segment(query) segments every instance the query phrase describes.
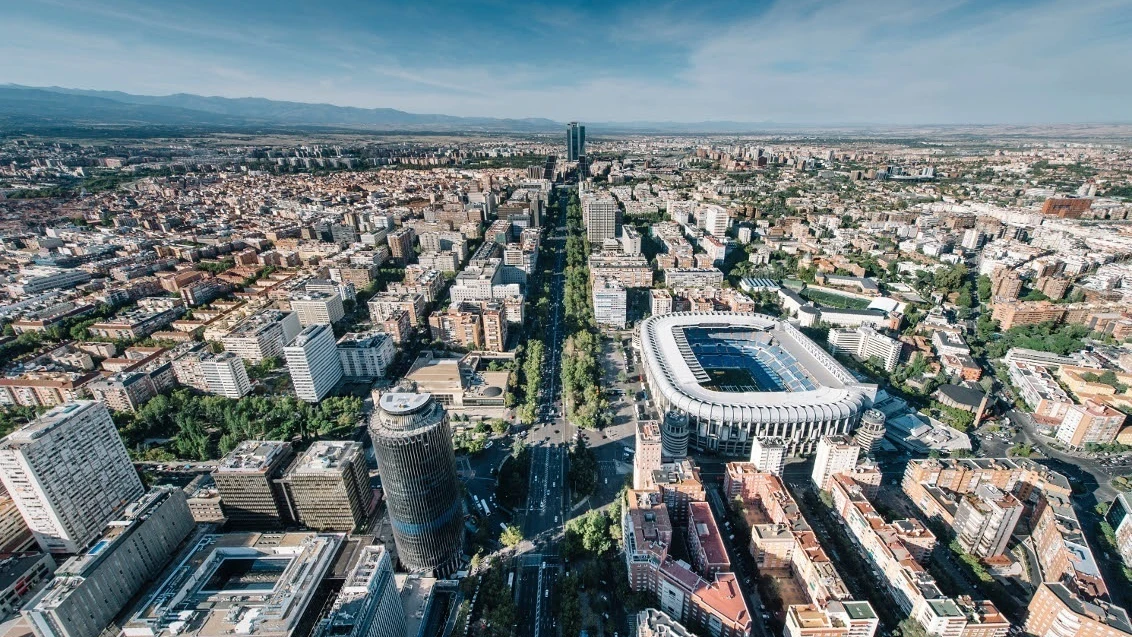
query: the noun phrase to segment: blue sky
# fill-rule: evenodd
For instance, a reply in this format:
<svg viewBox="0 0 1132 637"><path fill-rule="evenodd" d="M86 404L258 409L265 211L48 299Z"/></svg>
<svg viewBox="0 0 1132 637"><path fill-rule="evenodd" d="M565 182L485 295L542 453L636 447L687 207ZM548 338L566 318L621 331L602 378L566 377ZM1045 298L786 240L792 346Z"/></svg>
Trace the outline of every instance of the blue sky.
<svg viewBox="0 0 1132 637"><path fill-rule="evenodd" d="M1132 0L811 0L542 2L531 0L318 2L266 1L0 0L0 83L115 90L144 94L190 93L234 97L249 96L445 114L597 121L767 121L797 123L1010 123L1132 121Z"/></svg>

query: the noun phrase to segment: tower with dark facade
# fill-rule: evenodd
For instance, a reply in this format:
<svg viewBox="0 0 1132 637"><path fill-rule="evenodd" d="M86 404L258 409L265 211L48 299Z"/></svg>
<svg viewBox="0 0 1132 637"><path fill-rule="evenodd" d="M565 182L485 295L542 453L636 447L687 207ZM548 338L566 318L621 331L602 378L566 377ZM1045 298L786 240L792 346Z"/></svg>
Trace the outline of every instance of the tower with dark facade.
<svg viewBox="0 0 1132 637"><path fill-rule="evenodd" d="M407 570L444 577L455 571L459 565L463 549L463 521L461 499L448 416L442 405L430 394L394 390L381 395L370 424L370 431L400 561Z"/></svg>
<svg viewBox="0 0 1132 637"><path fill-rule="evenodd" d="M578 161L585 155L584 145L585 143L585 126L581 125L576 122L570 122L567 126L566 130L567 134L567 155L566 159L571 162Z"/></svg>

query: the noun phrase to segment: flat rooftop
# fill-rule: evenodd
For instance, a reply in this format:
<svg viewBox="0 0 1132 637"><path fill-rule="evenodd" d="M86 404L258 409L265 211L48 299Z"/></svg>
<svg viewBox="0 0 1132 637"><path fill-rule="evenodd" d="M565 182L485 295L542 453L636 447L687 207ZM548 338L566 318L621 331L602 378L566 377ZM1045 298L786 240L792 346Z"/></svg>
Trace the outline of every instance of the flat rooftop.
<svg viewBox="0 0 1132 637"><path fill-rule="evenodd" d="M280 441L263 441L249 440L241 443L220 462L215 471L219 473L232 472L247 472L251 473L267 471L282 456L290 451L290 443Z"/></svg>
<svg viewBox="0 0 1132 637"><path fill-rule="evenodd" d="M702 312L682 312L650 317L641 325L641 348L650 376L667 401L704 419L727 421L765 421L774 422L848 417L864 409L868 395L876 388L859 383L844 367L798 330L784 321L757 314ZM745 367L755 382L750 384L713 378L710 369L730 367ZM705 355L717 352L719 357L704 364ZM728 386L738 391L719 391Z"/></svg>
<svg viewBox="0 0 1132 637"><path fill-rule="evenodd" d="M125 634L150 637L180 635L219 637L235 634L271 637L290 637L304 615L313 596L335 560L344 538L339 534L293 533L268 534L252 532L206 535L186 551L163 573L149 596L133 613L124 627Z"/></svg>
<svg viewBox="0 0 1132 637"><path fill-rule="evenodd" d="M85 412L99 409L102 404L96 401L77 401L57 406L51 409L7 436L0 444L0 448L14 448L31 443L48 433L56 427Z"/></svg>
<svg viewBox="0 0 1132 637"><path fill-rule="evenodd" d="M343 465L359 457L363 445L354 441L317 441L311 445L292 466L291 473L305 474L310 473L339 473Z"/></svg>

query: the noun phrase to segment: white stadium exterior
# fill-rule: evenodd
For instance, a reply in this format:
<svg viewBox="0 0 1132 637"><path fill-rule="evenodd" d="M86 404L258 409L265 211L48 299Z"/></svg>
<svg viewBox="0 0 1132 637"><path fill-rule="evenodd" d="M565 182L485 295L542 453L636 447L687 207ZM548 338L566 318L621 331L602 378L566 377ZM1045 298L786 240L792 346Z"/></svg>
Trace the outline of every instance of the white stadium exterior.
<svg viewBox="0 0 1132 637"><path fill-rule="evenodd" d="M877 385L860 382L823 349L789 323L765 315L718 312L683 312L650 317L640 324L638 341L651 395L662 414L673 411L688 415L692 449L730 456L749 456L755 437L774 436L785 440L792 455L809 455L822 435L850 433L876 397ZM737 386L719 385L730 374L736 374L748 384Z"/></svg>

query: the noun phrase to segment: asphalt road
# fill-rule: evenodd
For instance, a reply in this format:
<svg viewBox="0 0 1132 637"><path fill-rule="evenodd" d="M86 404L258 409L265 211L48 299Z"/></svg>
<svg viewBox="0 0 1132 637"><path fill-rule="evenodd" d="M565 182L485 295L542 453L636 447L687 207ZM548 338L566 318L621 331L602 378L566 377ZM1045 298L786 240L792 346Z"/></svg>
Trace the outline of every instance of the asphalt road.
<svg viewBox="0 0 1132 637"><path fill-rule="evenodd" d="M564 236L555 226L565 224L565 199L560 204L558 223L551 228L543 247L555 252L554 270L549 274L551 315L545 341L545 355L538 421L529 431L527 439L531 458L530 481L526 506L521 513L523 535L531 544L526 552L516 557L517 584L514 591L520 615L518 625L519 634L532 637L557 636L554 614L551 610L560 569L557 547L568 512L569 496L566 488L569 430L561 409L561 357L566 328L563 303L566 261Z"/></svg>

